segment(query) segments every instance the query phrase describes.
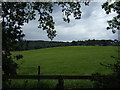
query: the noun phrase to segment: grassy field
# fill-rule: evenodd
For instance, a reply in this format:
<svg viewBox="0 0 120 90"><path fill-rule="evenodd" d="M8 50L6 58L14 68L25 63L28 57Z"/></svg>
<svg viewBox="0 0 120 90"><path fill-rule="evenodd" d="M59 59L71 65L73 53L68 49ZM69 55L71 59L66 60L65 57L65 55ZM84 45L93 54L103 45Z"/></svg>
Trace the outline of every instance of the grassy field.
<svg viewBox="0 0 120 90"><path fill-rule="evenodd" d="M117 56L117 47L109 46L71 46L67 47L61 47L49 48L43 49L31 50L27 51L13 52L14 55L21 54L25 57L24 58L16 62L20 65L20 68L18 70L18 74L28 74L32 75L37 74L37 66L40 65L41 69L41 74L46 75L91 75L92 73L99 72L105 74L111 73L109 72L111 71L104 67L99 64L100 62L105 63L110 63L114 62L114 59L110 57L113 56Z"/></svg>
<svg viewBox="0 0 120 90"><path fill-rule="evenodd" d="M16 52L13 52L13 55L21 54L24 56L23 59L17 61L15 60L19 65L20 66L18 70L17 69L18 74L37 75L37 66L40 65L41 69L41 74L44 75L90 75L97 72L104 74L108 74L112 72L107 68L100 65L100 63L114 63L115 60L110 56L117 56L118 54L118 47L112 46L70 46L65 47L59 47L42 49L32 50ZM28 80L26 85L26 80L12 80L12 82L11 87L15 88L16 87L25 87L31 88L35 87L48 88L54 88L58 82L57 80L40 80L39 84L37 80ZM67 88L93 88L93 82L89 80L64 80L64 87ZM9 87L9 85L8 84L3 82L3 87Z"/></svg>

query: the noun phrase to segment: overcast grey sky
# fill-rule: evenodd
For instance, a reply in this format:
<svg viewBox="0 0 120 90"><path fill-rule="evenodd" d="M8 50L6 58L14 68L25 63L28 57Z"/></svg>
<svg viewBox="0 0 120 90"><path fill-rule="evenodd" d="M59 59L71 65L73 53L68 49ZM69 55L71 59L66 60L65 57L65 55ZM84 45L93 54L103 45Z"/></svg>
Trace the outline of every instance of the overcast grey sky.
<svg viewBox="0 0 120 90"><path fill-rule="evenodd" d="M108 27L107 20L113 19L111 18L116 15L114 14L116 13L112 13L108 15L106 15L105 11L101 8L102 2L91 2L89 6L86 6L82 4L81 11L82 11L82 15L80 20L75 20L73 16L70 17L71 21L70 23L67 23L63 21L62 17L62 13L60 8L56 6L54 6L54 10L53 15L52 13L55 23L55 28L57 31L57 35L54 39L54 41L67 41L80 40L97 39L101 40L102 39L118 39L118 35L117 33L113 34L111 30L106 30L107 25ZM25 35L24 39L29 40L45 40L47 41L51 39L48 39L46 31L44 31L41 29L37 28L38 25L38 21L36 20L33 21L30 21L30 23L24 25L23 28L23 32L24 32L26 36Z"/></svg>

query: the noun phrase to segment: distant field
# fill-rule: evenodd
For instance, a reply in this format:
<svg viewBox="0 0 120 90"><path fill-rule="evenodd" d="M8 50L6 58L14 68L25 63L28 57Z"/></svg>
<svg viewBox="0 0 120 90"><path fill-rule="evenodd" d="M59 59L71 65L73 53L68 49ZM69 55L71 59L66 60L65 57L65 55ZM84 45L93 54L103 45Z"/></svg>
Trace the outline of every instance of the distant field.
<svg viewBox="0 0 120 90"><path fill-rule="evenodd" d="M110 56L117 56L117 47L113 46L69 46L65 47L60 47L50 48L42 49L32 50L16 52L13 52L14 55L21 54L25 57L24 58L20 60L17 61L17 62L20 66L20 67L17 72L19 73L17 74L28 74L33 75L37 74L37 66L40 65L41 69L41 74L46 75L91 75L92 73L99 72L105 74L111 73L110 72L110 70L104 67L99 64L100 62L109 63L113 63L115 60Z"/></svg>

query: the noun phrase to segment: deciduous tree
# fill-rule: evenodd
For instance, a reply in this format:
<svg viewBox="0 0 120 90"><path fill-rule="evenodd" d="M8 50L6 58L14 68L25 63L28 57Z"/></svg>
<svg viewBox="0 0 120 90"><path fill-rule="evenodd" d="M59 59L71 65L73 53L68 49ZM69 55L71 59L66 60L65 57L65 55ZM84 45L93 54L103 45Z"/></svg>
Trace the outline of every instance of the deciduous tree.
<svg viewBox="0 0 120 90"><path fill-rule="evenodd" d="M81 6L79 2L70 2L66 3L60 2L25 2L2 2L2 42L3 40L2 45L3 46L2 49L2 68L4 72L4 74L16 74L16 68L18 67L17 63L14 62L12 57L10 51L12 51L20 46L16 45L17 42L21 42L24 36L25 36L22 30L22 26L26 23L29 23L29 21L37 19L35 18L36 14L40 15L39 16L38 22L39 24L38 28L41 28L47 32L47 36L52 40L56 35L56 31L54 26L55 24L55 23L51 14L52 13L54 9L53 6L56 5L60 6L62 8L63 18L64 21L69 23L70 21L69 15L70 16L72 13L75 19L80 19L81 17L81 13L80 8ZM85 4L87 4L86 2Z"/></svg>
<svg viewBox="0 0 120 90"><path fill-rule="evenodd" d="M100 64L111 69L112 71L112 73L111 74L106 76L107 75L103 75L103 77L101 78L97 78L93 79L95 87L100 88L120 88L120 84L119 86L120 82L120 59L119 54L120 56L120 50L118 45L118 55L117 57L113 56L110 57L115 59L115 63L112 64L108 63L104 64L106 63L102 63ZM102 5L102 7L106 12L106 14L108 14L112 12L112 11L116 12L117 15L114 17L113 18L113 19L108 21L109 27L107 27L107 29L111 29L114 34L117 30L120 30L120 1L117 2L111 3L109 3L107 2ZM99 73L97 73L92 76L98 75L102 75Z"/></svg>

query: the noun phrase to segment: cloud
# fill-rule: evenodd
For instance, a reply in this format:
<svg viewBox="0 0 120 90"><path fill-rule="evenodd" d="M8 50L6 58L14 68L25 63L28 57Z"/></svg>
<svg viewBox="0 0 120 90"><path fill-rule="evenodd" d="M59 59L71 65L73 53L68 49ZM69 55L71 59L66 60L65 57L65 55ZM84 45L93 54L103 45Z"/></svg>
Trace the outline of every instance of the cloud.
<svg viewBox="0 0 120 90"><path fill-rule="evenodd" d="M25 24L23 27L23 33L25 33L25 35L24 39L29 40L49 40L47 36L47 33L41 29L39 28L38 27L38 21L37 21L33 20L35 21L30 21L29 24Z"/></svg>
<svg viewBox="0 0 120 90"><path fill-rule="evenodd" d="M102 3L100 2L91 2L89 6L81 5L82 17L80 20L75 20L73 16L69 17L71 18L71 22L69 23L64 22L62 18L62 14L61 9L56 6L55 7L54 6L55 10L52 15L53 15L55 23L55 27L57 31L57 35L54 40L59 41L68 41L77 40L94 39L116 39L118 38L117 33L115 34L113 34L111 30L106 30L107 25L108 27L107 20L113 19L111 18L116 15L115 13L109 14L111 15L106 15L105 11L101 8ZM40 29L37 28L38 24L38 22L36 21L31 21L30 23L25 25L23 28L24 32L26 35L25 39L31 39L48 40L46 31L44 31Z"/></svg>

